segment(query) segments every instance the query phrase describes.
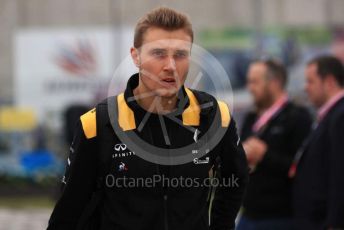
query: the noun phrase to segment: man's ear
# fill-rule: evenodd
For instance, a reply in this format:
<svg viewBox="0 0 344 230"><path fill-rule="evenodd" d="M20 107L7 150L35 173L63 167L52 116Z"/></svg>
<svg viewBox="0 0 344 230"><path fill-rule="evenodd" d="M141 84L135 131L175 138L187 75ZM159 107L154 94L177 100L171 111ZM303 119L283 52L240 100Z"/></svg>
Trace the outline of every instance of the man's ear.
<svg viewBox="0 0 344 230"><path fill-rule="evenodd" d="M282 84L281 80L274 78L275 79L271 79L271 84L272 84L274 89L280 90L284 90L283 84Z"/></svg>
<svg viewBox="0 0 344 230"><path fill-rule="evenodd" d="M340 86L338 82L334 76L332 75L330 75L326 78L328 78L328 82L331 86L331 87L335 88L333 87L339 87L340 89Z"/></svg>
<svg viewBox="0 0 344 230"><path fill-rule="evenodd" d="M323 87L327 90L330 91L332 90L334 84L334 80L335 81L333 76L329 75L325 76L322 80Z"/></svg>
<svg viewBox="0 0 344 230"><path fill-rule="evenodd" d="M134 64L138 67L140 66L140 60L138 48L137 50L135 47L131 47L130 51L132 59L133 59Z"/></svg>

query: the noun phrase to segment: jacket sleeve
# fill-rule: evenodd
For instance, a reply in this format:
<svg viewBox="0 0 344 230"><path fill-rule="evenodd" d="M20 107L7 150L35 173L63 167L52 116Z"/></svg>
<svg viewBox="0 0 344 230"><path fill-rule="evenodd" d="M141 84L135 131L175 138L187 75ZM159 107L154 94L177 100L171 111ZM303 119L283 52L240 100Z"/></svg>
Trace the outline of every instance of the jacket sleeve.
<svg viewBox="0 0 344 230"><path fill-rule="evenodd" d="M301 146L303 142L309 134L311 130L312 123L312 119L310 115L306 109L302 109L293 115L291 118L291 122L288 127L291 131L289 135L285 137L288 141L288 149L284 149L278 148L280 149L273 148L268 146L267 151L263 159L258 166L268 169L273 173L279 173L285 175L287 175L295 155L297 151ZM277 151L280 154L276 154Z"/></svg>
<svg viewBox="0 0 344 230"><path fill-rule="evenodd" d="M235 225L235 220L243 199L244 192L248 182L248 173L249 171L247 163L246 156L236 129L235 121L232 119L227 130L220 143L222 150L220 154L221 161L220 172L220 183L221 185L216 188L211 211L211 225L210 229L215 230L225 230L234 229Z"/></svg>
<svg viewBox="0 0 344 230"><path fill-rule="evenodd" d="M328 147L329 151L329 178L328 189L327 214L326 227L335 229L340 228L344 228L344 185L343 181L344 169L344 147L343 143L344 139L344 114L339 115L334 121L332 125L329 130L330 133L329 138L330 142Z"/></svg>
<svg viewBox="0 0 344 230"><path fill-rule="evenodd" d="M88 139L86 138L80 119L77 124L72 144L71 144L69 156L67 160L65 174L62 179L62 193L54 208L50 218L47 230L75 230L79 219L86 205L90 199L95 187L96 173L96 165L94 165L95 160L95 137Z"/></svg>

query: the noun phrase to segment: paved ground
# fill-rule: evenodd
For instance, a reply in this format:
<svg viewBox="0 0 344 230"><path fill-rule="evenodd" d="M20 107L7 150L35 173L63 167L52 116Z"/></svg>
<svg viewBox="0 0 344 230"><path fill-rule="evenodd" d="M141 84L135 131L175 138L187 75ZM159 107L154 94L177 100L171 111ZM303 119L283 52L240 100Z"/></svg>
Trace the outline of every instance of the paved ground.
<svg viewBox="0 0 344 230"><path fill-rule="evenodd" d="M43 208L34 208L32 209L28 208L22 209L0 208L0 230L46 230L48 220L51 213L51 209Z"/></svg>

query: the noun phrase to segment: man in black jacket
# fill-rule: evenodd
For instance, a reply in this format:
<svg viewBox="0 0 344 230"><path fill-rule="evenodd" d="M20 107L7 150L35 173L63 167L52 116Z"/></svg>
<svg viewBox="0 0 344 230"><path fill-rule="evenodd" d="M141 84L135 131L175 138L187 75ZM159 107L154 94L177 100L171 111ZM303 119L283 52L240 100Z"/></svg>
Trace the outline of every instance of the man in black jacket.
<svg viewBox="0 0 344 230"><path fill-rule="evenodd" d="M227 105L206 93L187 88L184 84L189 68L191 47L193 36L191 25L185 15L168 8L158 8L144 16L138 23L135 30L134 43L131 53L134 62L140 72L131 76L124 92L101 103L94 109L81 116L68 160L62 195L56 205L49 222L48 230L89 229L91 224L96 229L106 230L110 229L123 230L156 229L175 230L185 229L189 230L212 229L216 230L233 229L235 220L248 178L248 170L245 154L236 131L235 122L231 117ZM219 186L215 190L212 202L209 202L212 190L209 186L209 172L215 172ZM211 220L209 226L209 203L211 203ZM96 207L89 206L95 203Z"/></svg>
<svg viewBox="0 0 344 230"><path fill-rule="evenodd" d="M284 229L288 230L293 229L291 197L292 191L292 182L288 175L288 171L295 155L302 142L309 133L312 121L309 114L306 109L296 105L289 100L285 88L287 80L287 74L285 68L278 61L266 59L254 62L250 66L248 74L248 88L253 96L255 104L255 110L249 113L244 120L241 137L248 161L251 168L250 180L244 200L243 207L243 215L240 221L237 230L244 230L248 229L257 230L279 230Z"/></svg>
<svg viewBox="0 0 344 230"><path fill-rule="evenodd" d="M343 64L336 58L332 56L320 56L310 61L306 68L306 91L312 103L318 108L317 119L317 123L314 128L315 129L306 142L299 154L295 159L296 170L295 183L295 216L298 229L344 229L344 185L343 181L344 169L344 71Z"/></svg>

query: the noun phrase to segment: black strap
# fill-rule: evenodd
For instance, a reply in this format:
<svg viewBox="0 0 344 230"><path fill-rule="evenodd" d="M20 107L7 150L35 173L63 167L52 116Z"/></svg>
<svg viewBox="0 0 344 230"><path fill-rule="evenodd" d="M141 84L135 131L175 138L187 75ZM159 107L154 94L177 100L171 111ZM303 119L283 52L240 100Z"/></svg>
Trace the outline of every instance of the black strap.
<svg viewBox="0 0 344 230"><path fill-rule="evenodd" d="M102 147L100 145L100 140L103 140L104 130L103 130L107 123L110 118L109 117L108 108L109 107L104 104L99 104L96 109L97 129L97 134L98 164L98 170L97 189L99 190L103 190L105 185L105 180L108 173L109 173L110 165L111 154L110 154L106 151L102 151ZM111 97L108 101L115 101L116 99L115 97Z"/></svg>
<svg viewBox="0 0 344 230"><path fill-rule="evenodd" d="M105 183L106 177L109 171L110 165L110 156L106 151L102 151L99 140L101 140L103 135L103 129L109 117L107 106L100 104L96 108L96 122L97 128L96 145L98 159L97 168L97 172L96 187L89 202L85 208L80 218L78 223L77 230L83 230L90 229L95 230L99 228L100 221L100 217L99 208L103 200L105 187ZM112 100L116 101L116 98L112 98Z"/></svg>

